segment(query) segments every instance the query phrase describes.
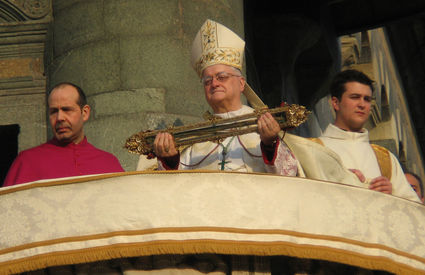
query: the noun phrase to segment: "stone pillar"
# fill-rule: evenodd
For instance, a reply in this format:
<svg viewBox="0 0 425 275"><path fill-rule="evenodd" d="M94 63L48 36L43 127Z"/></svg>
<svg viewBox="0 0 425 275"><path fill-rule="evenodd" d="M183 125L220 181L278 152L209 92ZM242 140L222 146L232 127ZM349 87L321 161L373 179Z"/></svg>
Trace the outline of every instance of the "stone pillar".
<svg viewBox="0 0 425 275"><path fill-rule="evenodd" d="M206 19L216 20L234 30L243 37L243 7L242 0L234 0L223 2L212 1L170 0L54 0L53 5L53 14L54 20L48 72L50 86L63 81L70 81L82 87L94 112L85 127L88 139L93 145L117 155L126 171L135 169L138 157L127 152L123 147L127 138L138 131L198 121L207 108L200 82L190 65L190 48L196 33Z"/></svg>
<svg viewBox="0 0 425 275"><path fill-rule="evenodd" d="M20 1L16 0L5 0L0 3L0 115L0 125L19 125L20 131L18 138L18 145L19 151L38 145L46 141L45 89L46 85L46 80L44 72L44 53L47 30L51 19L51 0Z"/></svg>

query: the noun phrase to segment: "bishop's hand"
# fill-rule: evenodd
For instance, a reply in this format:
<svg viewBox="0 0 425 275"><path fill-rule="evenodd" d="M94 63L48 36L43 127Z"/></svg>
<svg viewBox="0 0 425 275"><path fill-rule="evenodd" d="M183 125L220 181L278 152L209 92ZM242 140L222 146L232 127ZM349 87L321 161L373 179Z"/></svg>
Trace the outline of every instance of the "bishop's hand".
<svg viewBox="0 0 425 275"><path fill-rule="evenodd" d="M161 132L156 135L155 140L153 146L154 152L157 157L164 158L172 157L177 155L178 153L177 148L176 150L174 139L172 135L166 132Z"/></svg>
<svg viewBox="0 0 425 275"><path fill-rule="evenodd" d="M258 126L258 131L260 135L260 138L264 145L268 146L272 146L275 142L278 137L278 134L281 129L278 123L273 116L269 113L265 113L259 117L257 124Z"/></svg>

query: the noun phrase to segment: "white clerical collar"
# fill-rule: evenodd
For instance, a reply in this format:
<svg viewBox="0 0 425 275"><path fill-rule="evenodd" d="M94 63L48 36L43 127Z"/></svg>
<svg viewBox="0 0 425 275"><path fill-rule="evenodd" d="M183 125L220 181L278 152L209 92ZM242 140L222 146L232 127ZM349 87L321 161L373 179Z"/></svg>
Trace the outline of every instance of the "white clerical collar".
<svg viewBox="0 0 425 275"><path fill-rule="evenodd" d="M344 130L341 129L333 124L329 124L322 136L325 137L336 139L348 140L357 141L369 142L368 130L364 128L362 128L361 132L352 132Z"/></svg>
<svg viewBox="0 0 425 275"><path fill-rule="evenodd" d="M238 110L225 113L217 113L213 115L220 117L221 118L230 118L238 116L245 114L252 113L253 111L254 110L250 107L245 105L241 105L243 106Z"/></svg>

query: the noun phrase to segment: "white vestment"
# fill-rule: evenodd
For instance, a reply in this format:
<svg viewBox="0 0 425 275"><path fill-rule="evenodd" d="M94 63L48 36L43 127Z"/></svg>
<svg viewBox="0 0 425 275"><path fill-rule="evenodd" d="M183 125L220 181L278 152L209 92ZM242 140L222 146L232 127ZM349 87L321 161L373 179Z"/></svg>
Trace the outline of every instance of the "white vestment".
<svg viewBox="0 0 425 275"><path fill-rule="evenodd" d="M298 163L295 157L291 152L283 141L279 139L278 148L272 161L267 161L261 150L260 141L260 137L258 133L250 133L233 137L229 137L219 144L212 142L208 142L198 143L185 149L181 154L178 170L198 169L217 170L248 172L263 172L289 176L296 176ZM250 113L254 110L247 106L243 106L239 110L221 114L214 114L222 118L230 118ZM164 170L165 166L162 161L158 160L158 166L159 170ZM225 149L225 154L222 153Z"/></svg>
<svg viewBox="0 0 425 275"><path fill-rule="evenodd" d="M355 132L345 131L332 124L330 124L320 138L326 147L328 147L339 155L345 167L349 169L356 169L361 171L366 178L367 182L381 175L381 171L375 154L369 142L368 130L364 129L360 132ZM411 200L420 202L418 197L407 181L402 169L396 157L389 151L391 162L391 172L392 194L401 197Z"/></svg>

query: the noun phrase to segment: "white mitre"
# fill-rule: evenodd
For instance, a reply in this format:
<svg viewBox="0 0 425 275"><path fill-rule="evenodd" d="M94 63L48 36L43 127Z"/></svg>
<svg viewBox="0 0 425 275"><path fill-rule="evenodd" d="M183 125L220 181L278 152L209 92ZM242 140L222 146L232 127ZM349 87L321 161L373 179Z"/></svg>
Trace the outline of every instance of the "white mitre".
<svg viewBox="0 0 425 275"><path fill-rule="evenodd" d="M191 59L192 66L201 79L203 70L209 66L220 64L232 66L242 71L243 61L245 42L234 32L221 24L209 19L207 19L198 32L192 44ZM255 108L262 108L266 106L263 103L247 83L243 92L249 103Z"/></svg>
<svg viewBox="0 0 425 275"><path fill-rule="evenodd" d="M214 21L207 19L198 32L193 42L192 47L191 62L192 66L198 74L199 78L206 67L217 64L222 64L234 67L242 71L244 49L245 43L238 35L226 27Z"/></svg>

